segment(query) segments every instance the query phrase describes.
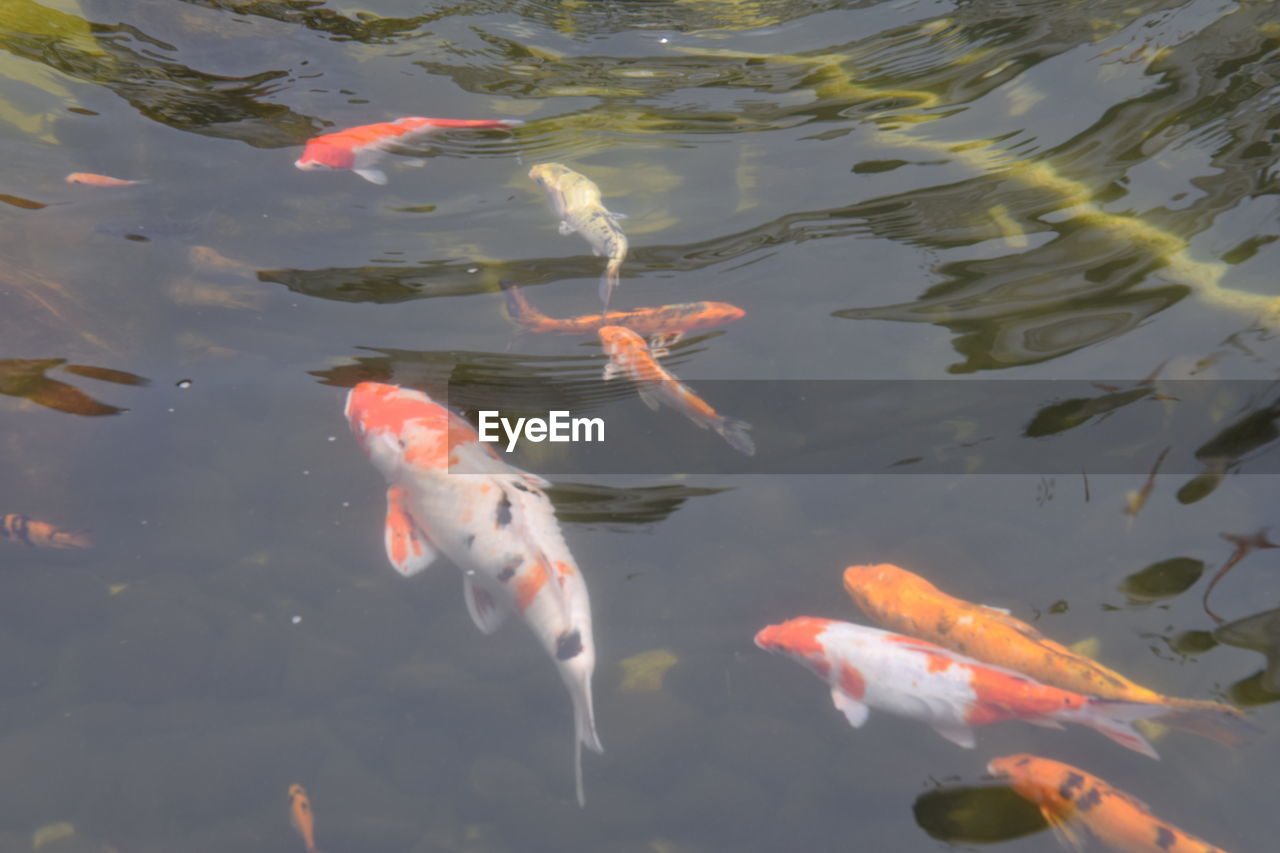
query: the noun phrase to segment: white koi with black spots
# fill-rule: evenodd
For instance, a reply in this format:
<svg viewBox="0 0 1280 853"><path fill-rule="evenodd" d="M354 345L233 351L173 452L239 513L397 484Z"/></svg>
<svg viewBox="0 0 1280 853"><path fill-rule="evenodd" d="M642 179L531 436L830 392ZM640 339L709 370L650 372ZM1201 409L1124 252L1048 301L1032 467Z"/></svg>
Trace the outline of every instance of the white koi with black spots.
<svg viewBox="0 0 1280 853"><path fill-rule="evenodd" d="M604 752L595 728L591 690L595 657L588 591L582 575L561 534L551 503L543 491L547 481L502 462L488 445L481 444L471 425L420 391L366 381L349 392L345 412L353 433L389 484L385 544L390 563L405 577L419 573L443 553L463 571L467 609L476 625L486 634L494 632L510 614L518 612L555 662L573 701L575 721L575 772L578 803L584 803L580 748Z"/></svg>

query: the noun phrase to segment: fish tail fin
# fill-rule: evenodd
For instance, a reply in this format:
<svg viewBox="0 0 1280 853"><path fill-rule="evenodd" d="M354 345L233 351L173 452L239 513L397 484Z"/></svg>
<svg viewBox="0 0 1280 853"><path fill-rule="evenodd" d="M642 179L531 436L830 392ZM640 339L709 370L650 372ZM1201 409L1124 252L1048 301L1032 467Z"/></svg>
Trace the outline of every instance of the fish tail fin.
<svg viewBox="0 0 1280 853"><path fill-rule="evenodd" d="M1166 700L1172 710L1159 718L1159 722L1172 728L1206 737L1227 746L1239 746L1251 736L1259 734L1261 730L1239 709L1224 703L1206 700L1180 699L1171 697Z"/></svg>
<svg viewBox="0 0 1280 853"><path fill-rule="evenodd" d="M500 280L499 286L503 292L508 315L513 322L527 329L532 330L547 317L531 305L519 287L510 281Z"/></svg>
<svg viewBox="0 0 1280 853"><path fill-rule="evenodd" d="M751 424L741 420L726 418L715 426L716 431L736 450L748 456L755 456L755 443L747 431L751 429Z"/></svg>
<svg viewBox="0 0 1280 853"><path fill-rule="evenodd" d="M584 746L596 753L604 753L595 727L589 673L582 681L579 689L572 690L574 712L575 738L574 752L576 797L579 807L585 807L585 800L582 761L582 751Z"/></svg>
<svg viewBox="0 0 1280 853"><path fill-rule="evenodd" d="M602 314L607 314L611 297L618 286L620 276L621 258L614 258L609 261L599 283L599 295L603 304Z"/></svg>
<svg viewBox="0 0 1280 853"><path fill-rule="evenodd" d="M1059 719L1088 726L1121 745L1154 759L1159 759L1159 755L1146 738L1131 725L1136 721L1151 719L1168 713L1169 707L1163 704L1091 699L1082 709L1053 715Z"/></svg>

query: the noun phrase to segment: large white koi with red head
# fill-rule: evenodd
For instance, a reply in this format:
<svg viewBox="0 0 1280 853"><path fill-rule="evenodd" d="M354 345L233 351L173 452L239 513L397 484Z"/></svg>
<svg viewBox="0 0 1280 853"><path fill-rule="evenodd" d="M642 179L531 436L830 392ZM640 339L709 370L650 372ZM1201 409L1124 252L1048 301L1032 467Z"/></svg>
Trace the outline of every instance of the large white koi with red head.
<svg viewBox="0 0 1280 853"><path fill-rule="evenodd" d="M387 182L387 174L375 167L389 149L440 129L458 128L465 129L502 129L520 126L523 122L516 120L469 120L422 117L404 117L391 122L359 126L317 136L307 142L303 153L295 163L296 167L303 170L349 170L369 181L381 185Z"/></svg>
<svg viewBox="0 0 1280 853"><path fill-rule="evenodd" d="M1120 744L1155 759L1159 757L1153 748L1130 724L1136 720L1156 717L1168 711L1165 705L1104 700L1046 685L1013 671L987 665L934 644L874 628L820 618L802 617L762 629L755 637L757 647L787 655L808 667L828 683L834 704L855 728L863 725L871 707L924 722L950 741L968 749L974 747L973 727L1014 719L1058 729L1064 721L1089 726Z"/></svg>
<svg viewBox="0 0 1280 853"><path fill-rule="evenodd" d="M603 752L594 724L591 687L595 658L588 591L584 579L563 538L541 478L507 465L485 444L467 422L419 391L366 381L349 391L345 413L354 434L389 483L385 544L390 563L405 577L419 573L443 553L463 571L467 609L481 631L492 634L512 612L520 614L555 662L572 699L575 717L575 767L578 802L584 803L580 748Z"/></svg>

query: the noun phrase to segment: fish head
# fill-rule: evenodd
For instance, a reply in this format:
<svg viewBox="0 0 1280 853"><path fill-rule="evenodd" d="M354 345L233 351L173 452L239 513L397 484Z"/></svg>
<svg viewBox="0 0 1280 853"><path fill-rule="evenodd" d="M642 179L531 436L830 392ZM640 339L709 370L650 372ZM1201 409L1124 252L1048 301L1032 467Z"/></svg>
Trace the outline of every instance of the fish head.
<svg viewBox="0 0 1280 853"><path fill-rule="evenodd" d="M407 468L442 470L447 468L451 443L467 438L460 424L447 408L434 401L423 392L382 383L362 382L348 392L345 413L353 434L374 463L389 481L395 480L400 472Z"/></svg>
<svg viewBox="0 0 1280 853"><path fill-rule="evenodd" d="M786 655L816 670L825 672L828 668L826 648L821 637L831 624L830 620L812 617L799 617L782 623L765 627L756 634L754 640L756 645L763 650Z"/></svg>
<svg viewBox="0 0 1280 853"><path fill-rule="evenodd" d="M597 332L606 353L615 358L627 352L646 348L645 340L635 332L625 327L613 325L599 327Z"/></svg>
<svg viewBox="0 0 1280 853"><path fill-rule="evenodd" d="M908 573L898 567L891 564L850 565L843 574L843 582L846 592L861 605L874 591L887 588L901 581Z"/></svg>
<svg viewBox="0 0 1280 853"><path fill-rule="evenodd" d="M572 174L568 168L558 163L544 163L535 165L531 168L528 176L546 190L551 191L558 189L567 175Z"/></svg>
<svg viewBox="0 0 1280 853"><path fill-rule="evenodd" d="M307 142L301 157L295 161L295 167L302 170L349 170L355 167L355 152L348 146L333 143L325 137L318 137Z"/></svg>

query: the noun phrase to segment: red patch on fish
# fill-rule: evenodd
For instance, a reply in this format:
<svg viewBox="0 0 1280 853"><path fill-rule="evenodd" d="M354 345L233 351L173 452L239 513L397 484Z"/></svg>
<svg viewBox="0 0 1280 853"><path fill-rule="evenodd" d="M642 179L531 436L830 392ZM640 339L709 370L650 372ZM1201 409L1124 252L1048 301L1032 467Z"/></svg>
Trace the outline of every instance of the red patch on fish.
<svg viewBox="0 0 1280 853"><path fill-rule="evenodd" d="M846 663L842 663L840 674L840 688L845 694L854 699L861 700L866 693L866 683L861 673L855 668Z"/></svg>
<svg viewBox="0 0 1280 853"><path fill-rule="evenodd" d="M546 566L542 560L538 560L527 570L520 573L516 580L516 604L519 611L523 613L530 607L541 590L546 584L549 578Z"/></svg>
<svg viewBox="0 0 1280 853"><path fill-rule="evenodd" d="M976 703L966 716L966 722L975 726L1016 718L1047 716L1066 710L1079 710L1089 701L1082 695L1043 684L1016 674L986 667L974 666L970 669L970 683L975 695Z"/></svg>

